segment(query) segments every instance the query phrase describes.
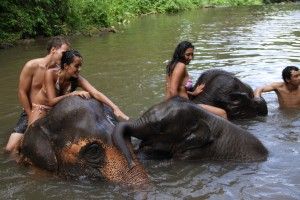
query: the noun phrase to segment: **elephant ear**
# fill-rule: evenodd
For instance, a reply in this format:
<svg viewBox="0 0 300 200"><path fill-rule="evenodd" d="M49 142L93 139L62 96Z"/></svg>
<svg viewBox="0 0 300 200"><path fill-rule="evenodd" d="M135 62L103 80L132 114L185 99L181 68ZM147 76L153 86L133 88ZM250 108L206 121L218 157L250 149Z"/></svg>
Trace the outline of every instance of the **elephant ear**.
<svg viewBox="0 0 300 200"><path fill-rule="evenodd" d="M201 119L198 123L198 124L194 131L190 132L195 135L196 141L198 146L204 146L213 142L214 138L210 128L206 121Z"/></svg>
<svg viewBox="0 0 300 200"><path fill-rule="evenodd" d="M194 127L194 130L189 130L191 131L188 137L185 138L180 144L176 146L176 148L175 152L173 156L184 160L187 160L201 157L201 155L199 155L199 150L201 153L201 149L205 148L209 145L214 142L216 136L217 138L218 136L219 135L214 135L211 131L210 127L209 126L204 120L199 120L198 125Z"/></svg>
<svg viewBox="0 0 300 200"><path fill-rule="evenodd" d="M31 162L36 166L45 169L49 171L55 171L59 168L58 167L56 156L53 148L51 145L49 137L49 130L40 123L43 120L38 120L37 123L32 124L27 130L24 137L20 151L23 156L30 159Z"/></svg>
<svg viewBox="0 0 300 200"><path fill-rule="evenodd" d="M214 141L214 137L208 124L203 120L199 120L196 125L189 130L190 133L189 136L185 138L183 142L181 142L180 147L181 149L190 150L188 149L200 148L209 144L213 142Z"/></svg>

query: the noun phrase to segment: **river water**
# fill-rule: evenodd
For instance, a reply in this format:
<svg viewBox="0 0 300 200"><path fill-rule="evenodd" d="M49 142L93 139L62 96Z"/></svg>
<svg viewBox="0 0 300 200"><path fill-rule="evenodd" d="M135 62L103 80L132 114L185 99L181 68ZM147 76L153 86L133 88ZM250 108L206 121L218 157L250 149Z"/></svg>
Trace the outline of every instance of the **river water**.
<svg viewBox="0 0 300 200"><path fill-rule="evenodd" d="M171 57L177 43L183 40L191 40L195 46L195 58L188 67L189 72L195 82L201 71L212 68L220 68L234 73L243 81L248 83L254 88L275 81L281 81L281 70L288 65L300 65L300 4L284 5L255 6L235 8L208 8L172 15L153 15L141 17L126 25L116 34L109 34L102 37L76 38L71 40L73 48L78 49L84 57L84 65L81 73L102 92L108 96L126 113L132 118L136 118L151 106L163 100L164 92L165 64ZM4 154L0 154L0 199L106 199L142 198L157 199L300 199L300 110L279 110L275 93L263 94L268 103L269 116L234 122L258 137L270 151L268 160L260 163L200 162L166 161L144 161L145 167L153 184L153 188L146 192L128 190L113 184L105 183L94 184L84 181L67 181L58 177L17 165ZM18 118L21 108L17 99L17 88L18 78L22 65L29 59L45 55L45 41L34 43L0 51L1 70L0 81L0 145L4 146L10 133Z"/></svg>

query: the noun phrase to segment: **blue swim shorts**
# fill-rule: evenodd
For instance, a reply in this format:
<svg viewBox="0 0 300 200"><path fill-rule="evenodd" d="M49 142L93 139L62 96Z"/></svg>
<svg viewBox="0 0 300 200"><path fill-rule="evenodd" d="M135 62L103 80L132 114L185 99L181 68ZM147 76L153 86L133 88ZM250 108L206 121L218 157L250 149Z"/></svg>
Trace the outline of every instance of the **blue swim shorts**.
<svg viewBox="0 0 300 200"><path fill-rule="evenodd" d="M28 125L28 117L25 111L23 110L17 123L15 128L13 128L13 132L18 133L25 133L26 130Z"/></svg>

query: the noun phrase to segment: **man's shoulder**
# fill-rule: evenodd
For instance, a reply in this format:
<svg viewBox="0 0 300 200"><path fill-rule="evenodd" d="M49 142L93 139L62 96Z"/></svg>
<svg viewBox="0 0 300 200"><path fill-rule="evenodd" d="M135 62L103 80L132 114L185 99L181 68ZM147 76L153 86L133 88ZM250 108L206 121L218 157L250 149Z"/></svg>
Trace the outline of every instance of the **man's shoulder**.
<svg viewBox="0 0 300 200"><path fill-rule="evenodd" d="M38 59L34 59L27 61L29 62L26 62L22 69L21 75L22 74L35 74L35 72L37 72L40 67L43 67L44 63L43 58L36 58Z"/></svg>
<svg viewBox="0 0 300 200"><path fill-rule="evenodd" d="M26 62L23 68L24 69L34 69L39 67L43 65L44 61L43 58L35 58L37 59L33 59Z"/></svg>

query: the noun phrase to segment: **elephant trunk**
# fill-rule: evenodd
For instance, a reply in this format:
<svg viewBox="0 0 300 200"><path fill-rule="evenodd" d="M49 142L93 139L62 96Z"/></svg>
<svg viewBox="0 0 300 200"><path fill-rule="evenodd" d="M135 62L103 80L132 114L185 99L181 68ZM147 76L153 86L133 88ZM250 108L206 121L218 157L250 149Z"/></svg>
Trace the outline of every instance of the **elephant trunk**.
<svg viewBox="0 0 300 200"><path fill-rule="evenodd" d="M106 160L105 164L101 167L100 166L101 174L108 180L117 183L121 184L121 185L135 188L139 189L142 187L147 187L149 184L149 177L141 163L137 160L135 156L132 157L135 163L135 165L130 167L128 164L126 159L124 155L119 149L115 148L115 146L107 146L105 149ZM131 143L127 143L129 151L131 151L133 147L132 147Z"/></svg>
<svg viewBox="0 0 300 200"><path fill-rule="evenodd" d="M130 170L126 172L124 177L123 178L122 182L128 185L129 182L131 187L137 187L140 189L144 187L149 187L149 180L148 176L143 167L140 163L139 163L129 169Z"/></svg>
<svg viewBox="0 0 300 200"><path fill-rule="evenodd" d="M115 128L113 132L112 137L113 142L116 146L124 155L127 161L130 168L133 168L135 165L132 155L126 143L126 140L129 139L130 135L127 135L127 132L129 128L130 128L128 123L124 122L120 122Z"/></svg>
<svg viewBox="0 0 300 200"><path fill-rule="evenodd" d="M267 104L264 98L260 97L258 98L254 98L254 101L255 107L257 111L257 115L261 116L265 116L269 113L268 112Z"/></svg>

